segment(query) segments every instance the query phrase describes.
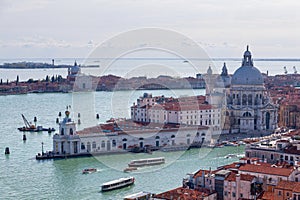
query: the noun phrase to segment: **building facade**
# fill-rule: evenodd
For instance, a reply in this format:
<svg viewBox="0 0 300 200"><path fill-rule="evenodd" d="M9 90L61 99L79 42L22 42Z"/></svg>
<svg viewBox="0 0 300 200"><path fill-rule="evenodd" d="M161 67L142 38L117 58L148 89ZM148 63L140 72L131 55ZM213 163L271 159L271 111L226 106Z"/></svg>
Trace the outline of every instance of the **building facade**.
<svg viewBox="0 0 300 200"><path fill-rule="evenodd" d="M244 54L241 67L235 71L231 78L228 75L226 65L223 66L222 73L219 77L212 74L210 67L206 76L207 86L206 95L210 104L221 104L218 106L223 108L223 133L236 133L241 132L245 133L254 132L271 132L277 128L277 105L273 103L267 90L264 85L264 79L260 71L254 66L253 62L252 55L247 46L247 48Z"/></svg>

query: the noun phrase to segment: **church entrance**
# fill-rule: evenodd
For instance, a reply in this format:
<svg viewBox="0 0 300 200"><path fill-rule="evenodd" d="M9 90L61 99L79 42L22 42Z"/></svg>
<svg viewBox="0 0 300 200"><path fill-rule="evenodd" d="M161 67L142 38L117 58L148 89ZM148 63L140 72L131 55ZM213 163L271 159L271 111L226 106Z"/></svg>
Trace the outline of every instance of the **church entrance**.
<svg viewBox="0 0 300 200"><path fill-rule="evenodd" d="M266 112L266 130L269 130L270 128L270 113L268 112Z"/></svg>

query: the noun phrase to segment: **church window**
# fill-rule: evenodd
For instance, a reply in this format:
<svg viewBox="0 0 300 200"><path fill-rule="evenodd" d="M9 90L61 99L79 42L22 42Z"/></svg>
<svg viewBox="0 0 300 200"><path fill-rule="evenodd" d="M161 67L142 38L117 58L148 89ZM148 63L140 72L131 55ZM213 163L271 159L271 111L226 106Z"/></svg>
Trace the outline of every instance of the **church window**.
<svg viewBox="0 0 300 200"><path fill-rule="evenodd" d="M245 94L243 94L242 99L242 105L246 105L247 103L247 95Z"/></svg>
<svg viewBox="0 0 300 200"><path fill-rule="evenodd" d="M96 143L95 140L92 144L92 148L96 148Z"/></svg>
<svg viewBox="0 0 300 200"><path fill-rule="evenodd" d="M105 141L101 141L101 148L105 148Z"/></svg>
<svg viewBox="0 0 300 200"><path fill-rule="evenodd" d="M251 105L252 105L252 94L249 94L248 97L248 104Z"/></svg>

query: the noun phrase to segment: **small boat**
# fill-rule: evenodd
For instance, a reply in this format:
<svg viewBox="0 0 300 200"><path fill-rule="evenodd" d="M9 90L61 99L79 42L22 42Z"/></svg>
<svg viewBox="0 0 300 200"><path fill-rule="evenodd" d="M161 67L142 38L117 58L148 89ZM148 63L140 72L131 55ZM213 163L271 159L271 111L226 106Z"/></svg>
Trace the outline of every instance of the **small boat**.
<svg viewBox="0 0 300 200"><path fill-rule="evenodd" d="M125 172L130 172L138 169L136 168L138 167L128 167L123 170Z"/></svg>
<svg viewBox="0 0 300 200"><path fill-rule="evenodd" d="M238 146L238 144L232 142L228 142L223 145L225 146Z"/></svg>
<svg viewBox="0 0 300 200"><path fill-rule="evenodd" d="M125 195L124 200L145 200L150 199L151 195L151 193L142 191L143 192L140 192L126 196Z"/></svg>
<svg viewBox="0 0 300 200"><path fill-rule="evenodd" d="M135 178L133 177L130 177L126 178L122 178L115 180L104 183L101 186L101 190L102 192L118 189L129 186L133 184L134 184L135 180Z"/></svg>
<svg viewBox="0 0 300 200"><path fill-rule="evenodd" d="M224 157L228 159L229 158L234 158L238 156L234 154L229 154L226 156Z"/></svg>
<svg viewBox="0 0 300 200"><path fill-rule="evenodd" d="M88 174L92 173L97 172L97 169L95 168L85 168L87 169L83 169L82 174Z"/></svg>
<svg viewBox="0 0 300 200"><path fill-rule="evenodd" d="M31 132L35 132L48 131L50 134L50 132L54 132L56 130L53 128L43 128L42 126L38 126L36 127L33 125L29 127L21 127L17 129L20 131Z"/></svg>
<svg viewBox="0 0 300 200"><path fill-rule="evenodd" d="M156 158L149 158L145 159L133 160L127 165L130 167L139 167L148 166L157 165L165 163L165 158L163 157L160 157Z"/></svg>

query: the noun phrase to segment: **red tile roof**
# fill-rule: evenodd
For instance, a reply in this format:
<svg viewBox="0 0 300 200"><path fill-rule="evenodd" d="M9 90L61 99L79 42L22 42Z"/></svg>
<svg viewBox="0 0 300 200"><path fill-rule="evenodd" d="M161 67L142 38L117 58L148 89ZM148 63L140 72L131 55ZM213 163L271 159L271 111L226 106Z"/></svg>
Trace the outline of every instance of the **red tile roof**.
<svg viewBox="0 0 300 200"><path fill-rule="evenodd" d="M300 182L284 181L283 180L279 182L275 188L276 189L289 190L293 192L299 193L300 191Z"/></svg>
<svg viewBox="0 0 300 200"><path fill-rule="evenodd" d="M242 165L239 167L239 171L250 172L264 174L276 175L281 176L289 177L294 170L293 168L285 168L275 167L271 167L271 165L266 163L260 163L258 164L246 164Z"/></svg>
<svg viewBox="0 0 300 200"><path fill-rule="evenodd" d="M154 194L154 198L160 199L171 200L177 199L184 200L201 200L205 199L202 197L207 197L210 195L216 193L214 192L215 191L211 192L207 189L202 189L201 191L189 189L187 188L180 187L178 188L165 192L155 195Z"/></svg>

